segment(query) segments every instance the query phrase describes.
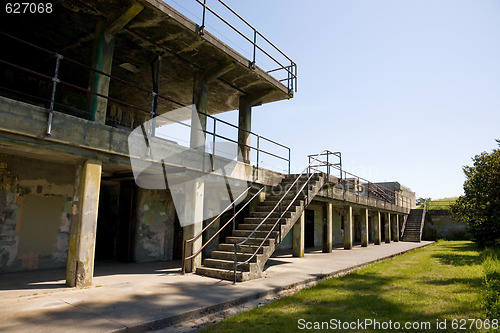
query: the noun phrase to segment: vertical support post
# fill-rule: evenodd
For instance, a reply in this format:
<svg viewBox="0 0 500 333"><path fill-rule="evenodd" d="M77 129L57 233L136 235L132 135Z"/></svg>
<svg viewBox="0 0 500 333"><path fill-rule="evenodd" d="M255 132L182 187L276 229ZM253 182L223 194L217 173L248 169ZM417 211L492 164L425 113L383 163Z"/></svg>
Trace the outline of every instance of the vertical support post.
<svg viewBox="0 0 500 333"><path fill-rule="evenodd" d="M97 216L99 200L102 164L99 160L87 160L81 170L80 174L77 174L77 187L78 207L77 214L71 224L66 275L66 284L72 287L80 287L91 286L93 277L97 221Z"/></svg>
<svg viewBox="0 0 500 333"><path fill-rule="evenodd" d="M332 251L333 247L333 205L331 202L327 202L329 203L326 203L323 211L326 216L323 216L324 225L323 228L323 253L329 253Z"/></svg>
<svg viewBox="0 0 500 333"><path fill-rule="evenodd" d="M348 206L344 208L344 249L348 250L352 249L353 241L353 211L352 206Z"/></svg>
<svg viewBox="0 0 500 333"><path fill-rule="evenodd" d="M241 96L239 100L239 109L238 132L238 140L239 148L241 152L241 156L242 162L246 163L250 163L250 155L251 137L250 133L251 129L251 114L252 108L248 100L245 96Z"/></svg>
<svg viewBox="0 0 500 333"><path fill-rule="evenodd" d="M391 241L391 213L387 212L389 213L386 213L385 226L385 243L390 243Z"/></svg>
<svg viewBox="0 0 500 333"><path fill-rule="evenodd" d="M361 246L363 247L367 247L368 245L368 237L369 239L368 232L368 219L369 221L368 213L368 209L361 209Z"/></svg>
<svg viewBox="0 0 500 333"><path fill-rule="evenodd" d="M203 229L204 193L204 183L196 180L192 181L186 182L185 194L185 198L184 221L188 221L188 225L184 226L183 231L183 240L185 241L194 237ZM202 260L202 255L201 252L190 260L185 263L185 272L195 272L196 268L201 266ZM186 257L190 256L200 250L202 243L202 237L200 237L187 246L186 253L182 254Z"/></svg>
<svg viewBox="0 0 500 333"><path fill-rule="evenodd" d="M374 233L374 244L376 245L380 245L381 243L381 215L379 211L376 211L372 218Z"/></svg>
<svg viewBox="0 0 500 333"><path fill-rule="evenodd" d="M91 67L96 70L107 74L111 74L114 45L115 40L113 35L106 32L106 20L100 20L97 24L96 29L91 63ZM105 98L94 95L89 95L89 104L90 120L95 121L104 125L106 119L107 105L107 99ZM98 72L90 71L89 90L95 93L98 93L107 96L109 91L110 79L109 77Z"/></svg>
<svg viewBox="0 0 500 333"><path fill-rule="evenodd" d="M400 235L399 228L399 214L395 214L395 219L394 232L393 236L394 240L394 242L399 242L399 233Z"/></svg>
<svg viewBox="0 0 500 333"><path fill-rule="evenodd" d="M53 118L53 114L55 102L55 97L56 93L57 85L60 81L58 78L60 63L63 57L62 55L58 54L56 54L56 62L54 76L52 79L53 83L49 112L48 117L46 135L49 136L51 135L52 124Z"/></svg>
<svg viewBox="0 0 500 333"><path fill-rule="evenodd" d="M293 257L304 257L305 241L305 209L301 214L300 219L294 225L292 231L292 247Z"/></svg>

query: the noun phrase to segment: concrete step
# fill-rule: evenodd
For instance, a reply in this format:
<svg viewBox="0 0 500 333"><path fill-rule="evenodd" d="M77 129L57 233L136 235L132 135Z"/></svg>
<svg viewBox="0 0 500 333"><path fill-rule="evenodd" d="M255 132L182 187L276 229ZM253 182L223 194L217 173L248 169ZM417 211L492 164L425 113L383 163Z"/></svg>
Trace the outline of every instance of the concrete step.
<svg viewBox="0 0 500 333"><path fill-rule="evenodd" d="M234 252L228 251L220 251L216 250L211 253L212 259L219 259L229 261L234 261ZM237 253L237 260L240 262L248 260L253 254L254 253ZM252 258L250 262L257 262L258 256L264 256L261 254L257 254Z"/></svg>
<svg viewBox="0 0 500 333"><path fill-rule="evenodd" d="M196 270L196 274L219 279L228 280L232 281L234 276L234 272L232 270L220 269L205 267L198 267ZM236 281L241 282L250 280L250 273L248 272L236 271Z"/></svg>
<svg viewBox="0 0 500 333"><path fill-rule="evenodd" d="M262 231L258 230L253 233L253 235L257 238L264 238L268 236L269 240L274 238L278 235L278 231L271 231L273 232L266 231ZM233 230L232 235L232 236L237 237L247 237L255 230Z"/></svg>
<svg viewBox="0 0 500 333"><path fill-rule="evenodd" d="M244 218L244 223L247 224L260 224L263 220L263 218L257 217L248 217ZM277 217L273 218L269 217L264 223L264 224L268 224L273 225L278 221L278 218ZM283 222L287 219L282 219L282 223L285 223Z"/></svg>
<svg viewBox="0 0 500 333"><path fill-rule="evenodd" d="M214 259L209 258L204 260L204 267L223 269L232 270L234 266L234 260L230 260ZM237 270L243 271L246 272L254 271L258 268L256 263L245 263L247 264L242 264L238 265Z"/></svg>
<svg viewBox="0 0 500 333"><path fill-rule="evenodd" d="M226 238L226 243L230 244L239 243L245 240L247 238L245 237L239 237L229 236L227 237ZM245 244L252 245L259 245L265 240L262 238L254 238L252 237L247 240ZM276 241L273 239L267 239L264 243L263 245L267 245L271 246Z"/></svg>
<svg viewBox="0 0 500 333"><path fill-rule="evenodd" d="M255 207L255 211L258 212L270 212L274 209L276 205L276 203L272 204L268 203L264 202L259 205L260 206ZM291 213L295 212L296 208L297 207L304 203L304 200L296 200L292 205L288 211L293 212ZM286 205L282 205L282 210L284 210L288 205L287 203ZM279 207L276 207L277 208L273 211L275 212L279 212Z"/></svg>
<svg viewBox="0 0 500 333"><path fill-rule="evenodd" d="M255 230L255 228L259 225L256 223L241 223L238 227L239 230ZM268 231L272 229L273 228L273 224L269 224L265 223L258 229L264 231Z"/></svg>
<svg viewBox="0 0 500 333"><path fill-rule="evenodd" d="M238 253L253 253L257 250L258 246L259 245L247 245L243 246L238 247ZM234 255L234 244L220 243L218 247L218 250L228 252L232 252ZM269 250L270 246L265 245L258 249L258 254L262 254Z"/></svg>
<svg viewBox="0 0 500 333"><path fill-rule="evenodd" d="M254 212L250 212L249 217L262 218L263 218L269 214L269 212L264 212L252 211ZM277 210L270 215L271 218L276 218L280 216L279 212ZM287 211L289 212L285 212L283 216L284 218L288 218L291 217L292 213L293 212Z"/></svg>

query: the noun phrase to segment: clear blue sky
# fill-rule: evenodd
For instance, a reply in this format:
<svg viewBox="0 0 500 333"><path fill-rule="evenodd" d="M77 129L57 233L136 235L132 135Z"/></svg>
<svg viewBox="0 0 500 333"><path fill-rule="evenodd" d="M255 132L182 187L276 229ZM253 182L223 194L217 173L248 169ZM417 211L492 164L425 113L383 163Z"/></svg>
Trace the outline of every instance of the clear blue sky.
<svg viewBox="0 0 500 333"><path fill-rule="evenodd" d="M490 151L496 147L495 138L500 138L500 1L494 0L420 0L416 1L356 0L333 1L275 0L225 1L295 61L298 65L299 89L294 98L254 108L252 124L253 131L292 147L292 168L297 171L307 164L306 156L327 149L342 152L345 169L373 181L397 181L416 192L417 197L440 198L461 195L464 178L462 166L472 164L471 157L483 151ZM228 45L249 49L243 42L239 43L212 20L207 22L207 31L211 26L234 43ZM222 116L236 123L237 115L232 112Z"/></svg>

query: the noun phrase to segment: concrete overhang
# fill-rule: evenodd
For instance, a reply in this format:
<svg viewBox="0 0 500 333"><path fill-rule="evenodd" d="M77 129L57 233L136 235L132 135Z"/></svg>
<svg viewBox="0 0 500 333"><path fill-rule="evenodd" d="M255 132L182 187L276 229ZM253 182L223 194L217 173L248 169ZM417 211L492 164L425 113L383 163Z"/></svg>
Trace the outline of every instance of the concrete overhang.
<svg viewBox="0 0 500 333"><path fill-rule="evenodd" d="M135 6L144 7L123 28L115 33L115 45L112 75L152 91L151 62L161 54L162 60L161 65L160 94L186 105L192 104L194 79L195 75L211 72L228 64L232 65L231 69L223 72L221 76L209 82L208 107L209 113L213 114L238 109L239 97L243 95L263 97L256 103L268 103L293 97L293 93L286 86L257 66L250 68L249 60L213 36L209 31L199 35L199 26L160 0L109 0L105 1L63 0L52 0L53 10L51 14L24 15L9 15L0 24L1 30L14 36L89 65L91 60L96 24L101 20L115 18ZM111 81L109 96L148 110L151 105L151 96L145 93L139 93L134 88ZM61 66L62 77L68 77L84 86L88 83L88 72L77 66ZM159 113L163 113L179 107L175 104L160 99ZM51 75L50 69L56 61L48 56L40 61L47 65L47 74ZM19 47L19 52L29 52L29 48ZM18 53L17 58L22 59L23 55ZM18 47L13 44L4 47Z"/></svg>

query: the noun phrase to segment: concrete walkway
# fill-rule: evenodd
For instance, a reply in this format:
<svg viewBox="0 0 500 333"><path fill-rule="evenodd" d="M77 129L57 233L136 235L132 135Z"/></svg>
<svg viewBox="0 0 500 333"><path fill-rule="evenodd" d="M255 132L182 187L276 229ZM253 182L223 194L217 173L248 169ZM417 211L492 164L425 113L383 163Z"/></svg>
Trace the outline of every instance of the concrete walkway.
<svg viewBox="0 0 500 333"><path fill-rule="evenodd" d="M89 332L104 332L128 329L134 331L141 331L161 328L215 311L219 311L244 302L273 294L279 291L311 283L326 276L337 275L363 265L388 258L431 243L427 242L415 243L400 242L376 246L371 244L366 249L356 246L350 251L335 249L331 254L324 254L319 251L306 253L304 258L294 258L287 254L278 255L270 259L263 278L234 285L228 281L223 281L190 274L183 277L180 273L180 262L171 262L140 264L120 264L96 265L94 283L93 287L82 289L72 289L64 285L65 270L60 270L20 273L0 274L0 331L25 332Z"/></svg>

